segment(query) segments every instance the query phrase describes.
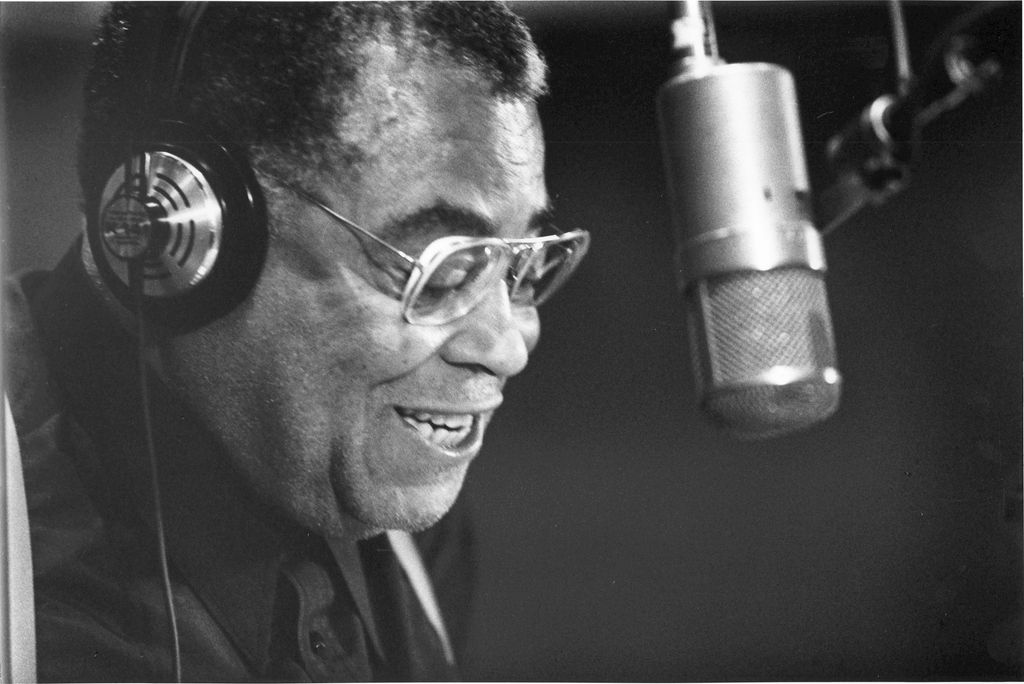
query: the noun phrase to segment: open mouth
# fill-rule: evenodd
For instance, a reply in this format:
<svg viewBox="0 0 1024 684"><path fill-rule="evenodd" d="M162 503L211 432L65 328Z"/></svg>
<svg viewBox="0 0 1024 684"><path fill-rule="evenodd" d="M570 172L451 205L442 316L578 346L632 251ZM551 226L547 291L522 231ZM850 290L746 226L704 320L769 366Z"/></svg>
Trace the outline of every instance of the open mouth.
<svg viewBox="0 0 1024 684"><path fill-rule="evenodd" d="M410 427L415 430L424 441L438 448L446 450L459 450L468 446L474 442L477 431L476 427L479 423L479 417L474 414L452 414L432 413L395 406L396 411L403 421Z"/></svg>

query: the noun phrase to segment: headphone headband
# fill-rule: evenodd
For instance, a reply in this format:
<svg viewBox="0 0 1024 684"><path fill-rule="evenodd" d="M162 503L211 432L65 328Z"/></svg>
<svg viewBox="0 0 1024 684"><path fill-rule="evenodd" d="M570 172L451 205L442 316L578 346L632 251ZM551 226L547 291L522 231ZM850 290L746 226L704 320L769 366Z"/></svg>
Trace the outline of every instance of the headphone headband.
<svg viewBox="0 0 1024 684"><path fill-rule="evenodd" d="M173 103L178 96L190 52L190 46L197 27L208 6L208 2L183 2L176 12L176 37L170 59L166 63L172 70L167 79L168 87L168 100Z"/></svg>

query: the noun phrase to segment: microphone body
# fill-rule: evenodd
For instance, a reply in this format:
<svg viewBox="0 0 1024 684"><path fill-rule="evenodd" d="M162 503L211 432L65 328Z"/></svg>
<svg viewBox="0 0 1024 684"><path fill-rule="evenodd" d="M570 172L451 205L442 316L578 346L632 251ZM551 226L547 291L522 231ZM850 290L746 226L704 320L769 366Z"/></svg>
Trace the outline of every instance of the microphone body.
<svg viewBox="0 0 1024 684"><path fill-rule="evenodd" d="M789 72L775 65L755 63L726 64L708 60L680 72L665 83L658 94L658 109L676 246L677 281L684 295L693 361L702 411L736 437L752 439L774 436L809 426L830 416L838 407L841 385L824 282L826 263L821 236L814 226L794 84Z"/></svg>

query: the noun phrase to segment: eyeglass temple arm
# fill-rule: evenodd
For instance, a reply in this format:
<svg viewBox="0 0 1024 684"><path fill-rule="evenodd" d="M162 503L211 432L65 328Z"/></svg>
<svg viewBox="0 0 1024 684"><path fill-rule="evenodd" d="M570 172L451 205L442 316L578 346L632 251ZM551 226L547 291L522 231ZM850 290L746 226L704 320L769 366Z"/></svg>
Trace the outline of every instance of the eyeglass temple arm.
<svg viewBox="0 0 1024 684"><path fill-rule="evenodd" d="M411 266L416 267L419 262L414 258L343 216L304 190L288 182L273 175L262 172L269 178L320 209L349 229L370 239L408 262Z"/></svg>

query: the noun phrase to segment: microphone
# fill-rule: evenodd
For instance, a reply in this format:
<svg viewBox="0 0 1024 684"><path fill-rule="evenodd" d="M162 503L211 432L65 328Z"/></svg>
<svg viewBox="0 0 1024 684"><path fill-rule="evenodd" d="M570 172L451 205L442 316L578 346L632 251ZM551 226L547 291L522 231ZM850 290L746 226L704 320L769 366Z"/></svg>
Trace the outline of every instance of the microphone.
<svg viewBox="0 0 1024 684"><path fill-rule="evenodd" d="M758 63L727 64L718 59L706 7L691 1L674 25L677 49L691 48L658 93L657 104L676 248L677 281L684 297L692 358L702 412L732 435L742 439L764 439L807 427L831 416L838 407L841 384L824 281L826 261L821 237L814 224L793 79L789 72L777 65Z"/></svg>

